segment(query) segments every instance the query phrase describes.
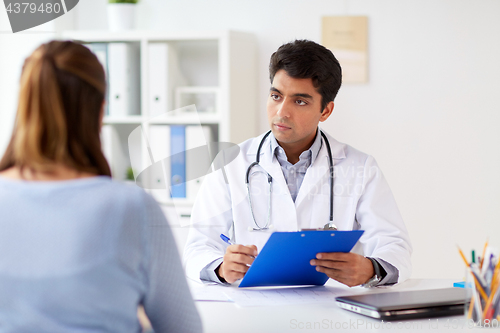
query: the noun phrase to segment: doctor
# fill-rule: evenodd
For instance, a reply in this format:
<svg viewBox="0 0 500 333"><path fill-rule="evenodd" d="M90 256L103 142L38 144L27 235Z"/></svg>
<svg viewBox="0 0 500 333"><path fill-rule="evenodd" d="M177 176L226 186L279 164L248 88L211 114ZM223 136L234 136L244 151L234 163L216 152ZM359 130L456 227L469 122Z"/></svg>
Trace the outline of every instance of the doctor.
<svg viewBox="0 0 500 333"><path fill-rule="evenodd" d="M340 230L361 229L365 232L351 253L320 253L309 263L331 278L349 286L363 285L368 287L393 284L407 279L411 272L410 254L412 250L408 234L390 189L376 162L372 157L336 140L317 126L328 119L334 109L334 100L341 84L341 67L331 51L311 41L298 40L281 46L272 56L269 67L271 84L267 104L267 114L271 132L239 144L239 155L222 169L206 176L192 211L192 221L184 256L187 274L192 278L223 283L232 283L242 278L273 231L295 231L305 228L322 228L329 223ZM220 239L220 234L229 235L234 245L228 245ZM224 159L224 153L217 158Z"/></svg>

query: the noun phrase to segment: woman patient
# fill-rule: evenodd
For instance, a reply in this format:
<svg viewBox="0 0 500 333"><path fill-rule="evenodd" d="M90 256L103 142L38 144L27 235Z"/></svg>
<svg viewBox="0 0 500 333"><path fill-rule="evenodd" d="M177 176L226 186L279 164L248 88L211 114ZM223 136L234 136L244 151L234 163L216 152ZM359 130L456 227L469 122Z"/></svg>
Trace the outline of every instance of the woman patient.
<svg viewBox="0 0 500 333"><path fill-rule="evenodd" d="M106 88L104 71L97 59L87 48L77 43L54 41L38 47L25 62L22 73L18 108L12 137L0 164L0 331L17 332L137 332L141 330L137 317L137 306L143 305L155 332L201 332L201 321L190 295L171 230L161 210L154 200L139 187L126 185L111 180L109 167L102 152L99 136Z"/></svg>

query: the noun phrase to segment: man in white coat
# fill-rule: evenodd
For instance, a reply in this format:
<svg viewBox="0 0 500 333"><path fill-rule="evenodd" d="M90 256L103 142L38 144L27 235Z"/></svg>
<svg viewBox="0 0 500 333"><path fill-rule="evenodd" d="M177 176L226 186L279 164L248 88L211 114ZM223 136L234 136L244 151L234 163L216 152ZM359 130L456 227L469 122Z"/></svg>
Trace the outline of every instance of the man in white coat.
<svg viewBox="0 0 500 333"><path fill-rule="evenodd" d="M242 278L273 231L295 231L305 228L323 228L329 221L331 198L333 202L334 225L340 230L360 229L365 231L351 253L320 253L309 263L329 277L349 286L363 285L367 286L388 285L406 280L411 274L411 246L408 234L390 189L378 166L372 157L336 140L327 134L323 137L318 125L328 119L334 109L334 100L341 84L341 67L331 51L311 41L297 40L283 45L272 55L269 68L271 84L267 105L267 112L271 133L247 140L239 145L240 151L234 159L229 157L224 168L210 174L205 178L192 211L192 224L184 254L184 258L187 274L192 278L222 283L232 283ZM330 149L334 168L333 199L331 191L328 145ZM233 245L229 245L220 238L220 234L230 235ZM253 166L247 174L247 169L257 158L258 151L259 164ZM245 181L248 176L250 187L248 192ZM224 153L219 158L224 159Z"/></svg>

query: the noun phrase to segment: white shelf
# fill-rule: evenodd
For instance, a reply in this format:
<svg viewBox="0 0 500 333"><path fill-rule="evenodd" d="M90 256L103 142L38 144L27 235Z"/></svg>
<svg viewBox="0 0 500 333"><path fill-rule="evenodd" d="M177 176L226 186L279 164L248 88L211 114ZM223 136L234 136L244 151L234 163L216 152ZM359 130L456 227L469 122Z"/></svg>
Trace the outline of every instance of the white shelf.
<svg viewBox="0 0 500 333"><path fill-rule="evenodd" d="M150 124L176 124L174 125L183 124L189 125L208 124L219 124L221 121L221 117L215 114L213 115L208 114L204 115L198 114L195 118L191 115L187 114L188 115L178 115L166 117L158 118L153 118L146 121Z"/></svg>
<svg viewBox="0 0 500 333"><path fill-rule="evenodd" d="M230 38L231 35L242 34L234 31L184 31L176 32L154 31L149 30L145 31L137 30L119 32L95 30L97 31L65 31L60 34L60 39L70 39L85 42L138 42L145 40L150 42L167 41L186 41L219 40L222 38Z"/></svg>
<svg viewBox="0 0 500 333"><path fill-rule="evenodd" d="M171 124L178 125L183 124L187 125L208 124L219 124L221 121L221 117L216 114L206 114L208 115L199 114L194 117L191 115L188 114L184 115L177 115L165 117L148 119L142 116L105 116L103 120L104 125L131 124L135 124L139 125L144 124L167 124L165 125Z"/></svg>
<svg viewBox="0 0 500 333"><path fill-rule="evenodd" d="M159 130L151 126L164 125L208 125L213 137L210 141L231 142L239 143L257 134L257 73L256 69L257 59L255 38L251 34L231 31L187 31L183 32L139 31L113 32L107 31L66 31L59 34L60 39L78 40L84 43L133 43L133 47L139 49L139 85L140 106L139 115L121 116L105 116L103 123L107 126L104 137L109 138L106 148L107 152L111 151L110 166L118 179L124 179L127 168L131 165L140 173L151 165L151 156L154 146L147 147L143 138L149 140L150 130ZM182 100L176 96L176 91L181 94L214 93L215 103L213 107L208 103L207 112L167 112L184 106L190 99ZM182 199L168 199L165 194L156 194L157 199L162 205L180 208L184 211L193 205L193 197ZM161 99L162 84L149 83L154 79L149 75L166 79L165 96ZM157 43L166 43L166 57L158 56L158 51L164 48ZM203 96L195 102L202 104L200 100L206 101ZM134 131L140 126L143 131ZM129 161L132 154L134 163ZM157 103L160 99L165 105ZM160 64L156 70L154 64ZM165 114L157 115L164 110ZM134 145L131 151L130 142ZM169 180L169 175L164 177Z"/></svg>
<svg viewBox="0 0 500 333"><path fill-rule="evenodd" d="M105 116L103 120L103 123L107 125L116 124L138 124L138 125L144 122L145 118L142 116L135 115L132 115L128 116Z"/></svg>

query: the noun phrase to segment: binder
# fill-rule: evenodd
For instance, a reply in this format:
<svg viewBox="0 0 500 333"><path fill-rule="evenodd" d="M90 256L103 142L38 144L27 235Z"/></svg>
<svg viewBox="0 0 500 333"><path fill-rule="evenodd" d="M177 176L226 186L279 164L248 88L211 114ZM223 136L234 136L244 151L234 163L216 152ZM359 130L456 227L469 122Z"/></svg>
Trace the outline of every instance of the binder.
<svg viewBox="0 0 500 333"><path fill-rule="evenodd" d="M186 130L186 195L188 200L194 201L201 185L203 177L200 177L200 168L206 168L205 172L209 170L210 166L210 162L209 155L201 154L201 150L208 150L208 143L212 141L211 128L206 125L197 125L195 126L187 126ZM191 150L198 147L200 148L196 150ZM207 161L201 160L199 159L207 159Z"/></svg>
<svg viewBox="0 0 500 333"><path fill-rule="evenodd" d="M153 173L149 176L153 178L149 180L152 184L159 186L155 189L151 189L151 194L159 201L164 202L168 201L170 197L170 193L168 180L170 179L170 126L166 125L152 125L149 129L149 142L154 161L156 163L161 163L163 174L158 174L159 169L155 170L156 173Z"/></svg>
<svg viewBox="0 0 500 333"><path fill-rule="evenodd" d="M153 43L148 44L149 84L149 114L153 116L156 115L167 112L170 108L169 84L168 80L169 76L168 66L169 62L169 45L166 43Z"/></svg>
<svg viewBox="0 0 500 333"><path fill-rule="evenodd" d="M101 129L101 149L110 167L111 171L113 177L121 178L125 175L119 173L124 171L122 167L121 170L118 166L124 159L119 155L121 144L119 135L115 127L111 125L104 125Z"/></svg>
<svg viewBox="0 0 500 333"><path fill-rule="evenodd" d="M108 58L107 43L91 43L84 45L88 48L94 53L101 64L103 66L106 76L108 76Z"/></svg>
<svg viewBox="0 0 500 333"><path fill-rule="evenodd" d="M324 285L329 278L326 274L316 271L315 266L310 266L310 260L315 259L317 253L324 252L350 252L363 233L363 230L343 231L316 230L312 231L282 232L274 232L270 237L252 264L239 285L241 287L318 285Z"/></svg>
<svg viewBox="0 0 500 333"><path fill-rule="evenodd" d="M107 83L108 81L109 83L108 62L108 56L107 43L91 43L84 46L86 46L94 53L103 67L105 74ZM105 99L105 105L104 107L105 115L109 115L109 105L108 92L106 92Z"/></svg>
<svg viewBox="0 0 500 333"><path fill-rule="evenodd" d="M172 111L174 104L174 90L175 86L183 86L189 84L182 71L178 55L179 51L174 43L155 42L148 44L148 71L149 77L148 81L149 85L148 106L150 115L154 116ZM167 114L172 117L176 112Z"/></svg>
<svg viewBox="0 0 500 333"><path fill-rule="evenodd" d="M186 165L185 161L186 135L186 126L178 125L170 126L170 140L171 156L170 160L171 164L171 176L170 180L171 190L171 198L186 198Z"/></svg>
<svg viewBox="0 0 500 333"><path fill-rule="evenodd" d="M109 116L115 116L140 115L140 76L139 49L137 45L130 43L108 43L108 61L109 83Z"/></svg>

